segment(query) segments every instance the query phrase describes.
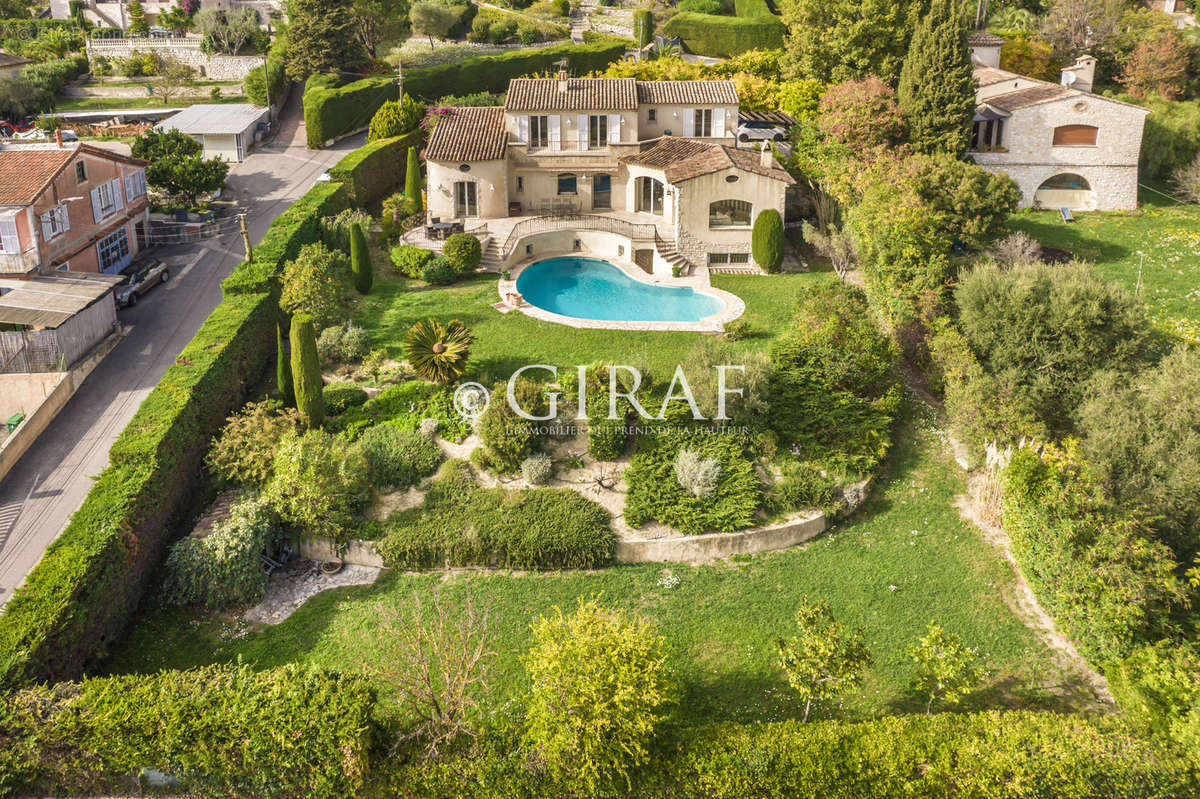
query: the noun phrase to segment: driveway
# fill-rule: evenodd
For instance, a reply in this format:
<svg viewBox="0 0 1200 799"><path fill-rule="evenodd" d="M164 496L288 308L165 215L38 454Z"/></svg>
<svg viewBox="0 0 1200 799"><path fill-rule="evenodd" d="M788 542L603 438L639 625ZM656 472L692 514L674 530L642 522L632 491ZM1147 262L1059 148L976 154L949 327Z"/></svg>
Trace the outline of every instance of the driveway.
<svg viewBox="0 0 1200 799"><path fill-rule="evenodd" d="M243 246L235 226L231 232L202 243L161 247L154 253L170 264L170 282L151 290L137 306L118 312L128 334L82 384L74 396L0 484L0 605L6 602L83 501L96 475L107 465L110 446L130 420L140 404L221 299L220 283L242 259ZM307 151L299 91L295 91L282 117L280 130L274 139L231 168L227 191L247 210L251 241L257 244L272 220L312 186L318 176L348 152L361 144L362 136L352 137L325 151Z"/></svg>

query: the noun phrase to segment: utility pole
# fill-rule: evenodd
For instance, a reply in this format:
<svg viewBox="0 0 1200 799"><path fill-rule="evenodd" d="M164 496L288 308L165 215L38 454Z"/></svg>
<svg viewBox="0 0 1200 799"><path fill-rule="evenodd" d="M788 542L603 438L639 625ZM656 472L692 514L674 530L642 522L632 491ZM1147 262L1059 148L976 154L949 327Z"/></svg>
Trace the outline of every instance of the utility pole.
<svg viewBox="0 0 1200 799"><path fill-rule="evenodd" d="M238 215L239 226L244 245L245 259L248 263L252 263L252 250L249 237L245 212Z"/></svg>

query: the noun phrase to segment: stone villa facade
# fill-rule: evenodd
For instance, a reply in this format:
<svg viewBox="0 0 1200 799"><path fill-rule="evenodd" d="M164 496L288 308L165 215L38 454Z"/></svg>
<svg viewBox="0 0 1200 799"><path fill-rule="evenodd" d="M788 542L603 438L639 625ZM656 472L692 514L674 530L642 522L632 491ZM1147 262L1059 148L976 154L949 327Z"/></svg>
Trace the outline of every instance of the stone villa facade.
<svg viewBox="0 0 1200 799"><path fill-rule="evenodd" d="M751 267L750 227L760 211L771 207L783 215L785 188L794 182L769 150L737 149L734 132L738 121L738 96L731 81L640 81L624 78L572 78L512 79L504 107L454 108L435 125L426 153L429 216L443 221L463 219L468 230L487 224L496 240L491 260L500 264L539 253L539 247L587 250L630 260L650 274L669 274L674 266L688 272L700 266Z"/></svg>
<svg viewBox="0 0 1200 799"><path fill-rule="evenodd" d="M985 33L976 33L969 38L975 68L977 105L970 154L977 164L991 171L1010 175L1022 191L1021 205L1076 210L1111 210L1132 209L1137 207L1138 163L1146 109L1091 93L1096 59L1085 55L1064 70L1062 84L1055 84L999 69L1001 38Z"/></svg>

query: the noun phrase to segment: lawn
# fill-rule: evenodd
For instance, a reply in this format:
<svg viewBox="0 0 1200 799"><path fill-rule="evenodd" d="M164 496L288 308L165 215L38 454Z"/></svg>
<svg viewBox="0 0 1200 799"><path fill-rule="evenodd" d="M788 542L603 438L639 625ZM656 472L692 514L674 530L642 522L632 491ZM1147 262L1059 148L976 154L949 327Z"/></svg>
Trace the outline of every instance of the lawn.
<svg viewBox="0 0 1200 799"><path fill-rule="evenodd" d="M55 110L61 112L71 111L147 109L152 108L181 108L200 103L247 103L245 96L222 96L215 99L207 95L172 98L169 105L164 106L162 100L156 97L117 98L113 97L58 97L55 101Z"/></svg>
<svg viewBox="0 0 1200 799"><path fill-rule="evenodd" d="M1159 327L1194 340L1200 340L1200 206L1182 204L1164 194L1166 187L1156 185L1142 188L1140 195L1142 208L1136 211L1078 213L1076 223L1063 223L1057 211L1021 211L1011 217L1012 228L1028 233L1044 244L1062 248L1096 264L1099 273L1136 291L1140 289L1151 316Z"/></svg>
<svg viewBox="0 0 1200 799"><path fill-rule="evenodd" d="M601 596L603 602L631 609L654 620L669 646L671 668L684 689L678 714L685 725L730 720L745 722L795 717L801 711L776 664L772 640L791 633L793 612L803 596L827 598L837 616L853 627L862 626L875 660L862 689L816 716L858 719L922 709L907 687L912 671L907 649L935 619L977 648L992 670L987 689L969 701L970 708L1071 706L1051 690L1068 693L1047 651L1001 599L1013 582L1012 572L975 530L960 520L952 502L964 487L926 408L909 403L890 463L865 511L802 548L703 566L624 565L589 573L505 574L462 571L451 574L386 574L374 585L330 590L310 600L280 626L252 632L220 615L155 606L153 599L108 666L112 673L141 672L241 659L258 668L299 661L344 670L372 670L390 663L389 637L381 633L381 621L419 596L426 603L435 585L457 609L465 592L490 604L496 657L490 686L495 707L519 697L526 684L520 658L530 645L529 622L556 605L571 609L581 597ZM530 330L516 341L519 353L529 346ZM383 698L388 699L387 681L377 677ZM679 579L673 588L667 572ZM592 342L596 355L605 348Z"/></svg>

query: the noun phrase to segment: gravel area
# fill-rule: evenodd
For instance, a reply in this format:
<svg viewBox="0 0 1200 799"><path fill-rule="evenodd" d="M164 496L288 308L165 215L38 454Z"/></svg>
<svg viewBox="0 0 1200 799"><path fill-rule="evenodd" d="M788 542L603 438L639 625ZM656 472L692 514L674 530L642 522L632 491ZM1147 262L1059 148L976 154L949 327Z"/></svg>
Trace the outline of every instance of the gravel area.
<svg viewBox="0 0 1200 799"><path fill-rule="evenodd" d="M247 622L273 625L282 622L311 597L325 590L342 586L374 583L382 570L374 567L355 565L344 565L339 572L331 575L322 573L317 562L309 560L299 560L291 562L285 569L275 572L269 581L266 599L242 614Z"/></svg>

